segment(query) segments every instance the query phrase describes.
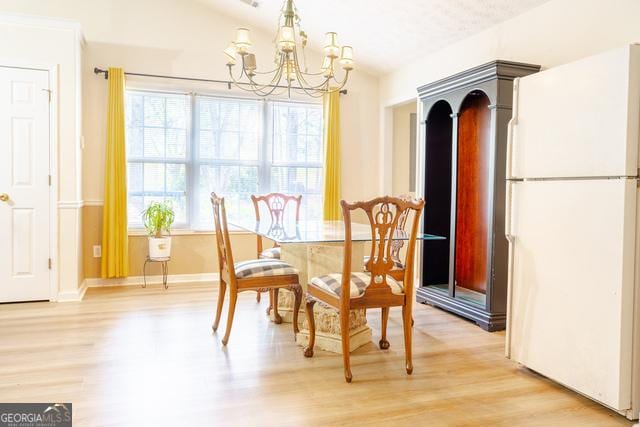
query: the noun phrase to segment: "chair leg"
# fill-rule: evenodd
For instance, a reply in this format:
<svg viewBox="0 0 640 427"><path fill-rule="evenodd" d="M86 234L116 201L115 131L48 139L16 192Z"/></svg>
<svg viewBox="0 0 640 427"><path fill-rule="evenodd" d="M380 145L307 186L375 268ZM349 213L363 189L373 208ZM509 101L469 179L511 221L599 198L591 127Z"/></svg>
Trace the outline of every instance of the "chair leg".
<svg viewBox="0 0 640 427"><path fill-rule="evenodd" d="M270 315L270 313L273 307L273 289L269 289L268 291L269 301L268 308L267 306L266 313L268 315Z"/></svg>
<svg viewBox="0 0 640 427"><path fill-rule="evenodd" d="M220 280L219 285L219 289L217 305L216 313L214 323L212 328L215 333L219 325L222 310L224 302L224 298L226 290L226 283L222 280Z"/></svg>
<svg viewBox="0 0 640 427"><path fill-rule="evenodd" d="M340 318L340 326L341 332L342 350L344 370L344 374L346 382L349 383L352 381L352 375L350 367L350 345L349 338L350 340L349 331L349 310L340 310L339 316Z"/></svg>
<svg viewBox="0 0 640 427"><path fill-rule="evenodd" d="M222 341L223 345L227 345L233 322L234 315L237 298L237 291L231 288L230 295L229 308L227 322L225 335Z"/></svg>
<svg viewBox="0 0 640 427"><path fill-rule="evenodd" d="M273 302L274 322L276 324L280 324L282 323L282 319L278 312L278 301L279 289L274 287L273 292Z"/></svg>
<svg viewBox="0 0 640 427"><path fill-rule="evenodd" d="M387 338L387 327L389 315L389 311L390 311L389 307L383 307L381 310L381 338L379 342L380 348L384 350L389 348L390 344Z"/></svg>
<svg viewBox="0 0 640 427"><path fill-rule="evenodd" d="M407 374L411 375L413 371L412 356L412 328L411 324L412 320L411 310L411 306L406 306L406 305L402 307L403 322L404 336L405 348L406 370Z"/></svg>
<svg viewBox="0 0 640 427"><path fill-rule="evenodd" d="M295 340L299 331L299 327L298 322L299 313L302 297L302 287L298 284L291 289L294 294L293 320L292 318L294 334L294 340Z"/></svg>
<svg viewBox="0 0 640 427"><path fill-rule="evenodd" d="M256 297L256 302L259 303L261 302L261 292L259 291L255 291L257 292Z"/></svg>
<svg viewBox="0 0 640 427"><path fill-rule="evenodd" d="M309 358L313 356L314 352L315 338L315 320L313 312L313 308L315 304L315 300L308 300L306 303L305 308L308 325L309 331L309 339L308 346L304 350L304 356Z"/></svg>

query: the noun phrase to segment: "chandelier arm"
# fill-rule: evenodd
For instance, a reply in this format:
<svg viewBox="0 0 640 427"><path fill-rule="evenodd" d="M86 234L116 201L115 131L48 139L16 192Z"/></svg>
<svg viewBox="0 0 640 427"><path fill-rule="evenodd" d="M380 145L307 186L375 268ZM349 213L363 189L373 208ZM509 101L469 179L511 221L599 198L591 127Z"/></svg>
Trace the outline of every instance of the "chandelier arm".
<svg viewBox="0 0 640 427"><path fill-rule="evenodd" d="M337 87L338 90L343 88L346 84L348 80L349 76L349 74L351 70L345 70L345 75L342 81L338 81L335 77L334 75L333 80L338 86Z"/></svg>
<svg viewBox="0 0 640 427"><path fill-rule="evenodd" d="M270 87L277 87L279 82L281 81L283 70L282 66L276 73L269 84L261 84L255 81L251 76L247 75L249 81L252 86L252 87L256 87L256 90L261 91L262 91Z"/></svg>
<svg viewBox="0 0 640 427"><path fill-rule="evenodd" d="M235 84L243 90L256 93L261 95L260 91L263 91L269 87L276 86L279 81L280 81L282 73L282 66L278 69L272 80L269 84L260 84L254 80L247 72L244 66L244 57L243 59L243 73L241 73L240 79L237 80L232 77ZM244 83L238 80L242 79L242 74L247 76L248 83L253 89L244 89L240 83Z"/></svg>
<svg viewBox="0 0 640 427"><path fill-rule="evenodd" d="M298 93L303 93L310 97L315 98L320 98L324 96L326 92L321 91L311 92L308 91L303 88L292 88Z"/></svg>
<svg viewBox="0 0 640 427"><path fill-rule="evenodd" d="M253 71L257 74L265 75L267 74L271 74L275 72L276 72L282 68L282 64L283 62L282 58L283 56L281 52L280 54L280 58L279 63L276 63L276 68L275 68L272 70L263 72L255 71Z"/></svg>
<svg viewBox="0 0 640 427"><path fill-rule="evenodd" d="M316 85L310 84L302 74L298 67L295 68L297 79L298 77L298 82L301 89L306 90L320 90L325 86L327 85L328 81L327 77L320 83Z"/></svg>
<svg viewBox="0 0 640 427"><path fill-rule="evenodd" d="M312 97L320 97L329 92L326 88L322 88L321 86L311 88L309 87L305 87L301 85L297 86L299 87L292 87L292 89L299 90Z"/></svg>
<svg viewBox="0 0 640 427"><path fill-rule="evenodd" d="M261 96L268 96L272 94L278 87L277 83L281 80L282 72L283 68L280 68L277 74L272 81L272 84L268 85L263 85L260 87L253 79L249 78L251 86L254 92ZM266 91L268 87L270 90Z"/></svg>
<svg viewBox="0 0 640 427"><path fill-rule="evenodd" d="M303 84L311 88L315 89L323 86L326 82L326 81L317 86L315 86L307 82L304 76L304 73L300 70L298 58L297 49L294 49L293 55L294 57L294 61L296 65L295 70L299 80L301 87Z"/></svg>
<svg viewBox="0 0 640 427"><path fill-rule="evenodd" d="M230 71L230 77L235 86L239 89L246 92L249 92L260 95L262 96L262 92L261 92L264 88L257 88L255 84L250 82L248 83L243 82L236 79L233 75L231 71L231 67L229 67ZM251 86L252 87L248 89L242 86L247 85ZM268 87L270 86L266 86L264 87Z"/></svg>

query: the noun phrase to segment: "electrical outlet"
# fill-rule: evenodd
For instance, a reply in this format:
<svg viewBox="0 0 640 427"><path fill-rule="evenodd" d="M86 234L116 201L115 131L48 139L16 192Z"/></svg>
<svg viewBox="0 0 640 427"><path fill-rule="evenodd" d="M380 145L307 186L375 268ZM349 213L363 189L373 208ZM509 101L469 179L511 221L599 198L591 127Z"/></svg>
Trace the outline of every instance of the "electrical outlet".
<svg viewBox="0 0 640 427"><path fill-rule="evenodd" d="M101 256L101 245L94 245L93 248L93 257L96 258L100 258Z"/></svg>

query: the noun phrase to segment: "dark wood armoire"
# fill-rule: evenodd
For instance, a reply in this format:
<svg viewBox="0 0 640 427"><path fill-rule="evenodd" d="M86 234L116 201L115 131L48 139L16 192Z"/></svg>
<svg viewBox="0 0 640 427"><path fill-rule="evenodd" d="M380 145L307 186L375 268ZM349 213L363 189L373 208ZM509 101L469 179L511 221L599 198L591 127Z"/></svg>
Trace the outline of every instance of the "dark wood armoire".
<svg viewBox="0 0 640 427"><path fill-rule="evenodd" d="M423 115L419 144L423 144L417 167L424 177L423 195L426 201L424 220L424 233L446 236L446 240L423 242L421 262L422 270L421 285L417 291L418 301L440 307L470 319L486 330L493 331L504 329L506 317L508 245L504 234L505 182L508 124L512 116L513 79L539 71L540 66L506 61L494 61L418 88Z"/></svg>

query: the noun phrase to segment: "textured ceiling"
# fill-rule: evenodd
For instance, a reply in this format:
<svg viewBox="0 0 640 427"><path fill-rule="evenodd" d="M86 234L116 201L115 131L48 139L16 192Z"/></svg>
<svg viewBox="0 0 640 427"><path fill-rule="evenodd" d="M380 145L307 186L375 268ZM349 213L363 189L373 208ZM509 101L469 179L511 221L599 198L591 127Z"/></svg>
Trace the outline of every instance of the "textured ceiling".
<svg viewBox="0 0 640 427"><path fill-rule="evenodd" d="M339 44L349 44L353 46L356 61L375 73L382 74L393 70L396 64L400 64L414 56L429 53L472 35L544 3L549 0L333 0L295 0L302 20L302 27L308 32L311 48L320 48L323 41L323 34L328 31L338 32ZM255 9L241 0L197 0L220 12L236 18L254 28L260 28L275 34L277 19L284 0L258 0L259 6Z"/></svg>

